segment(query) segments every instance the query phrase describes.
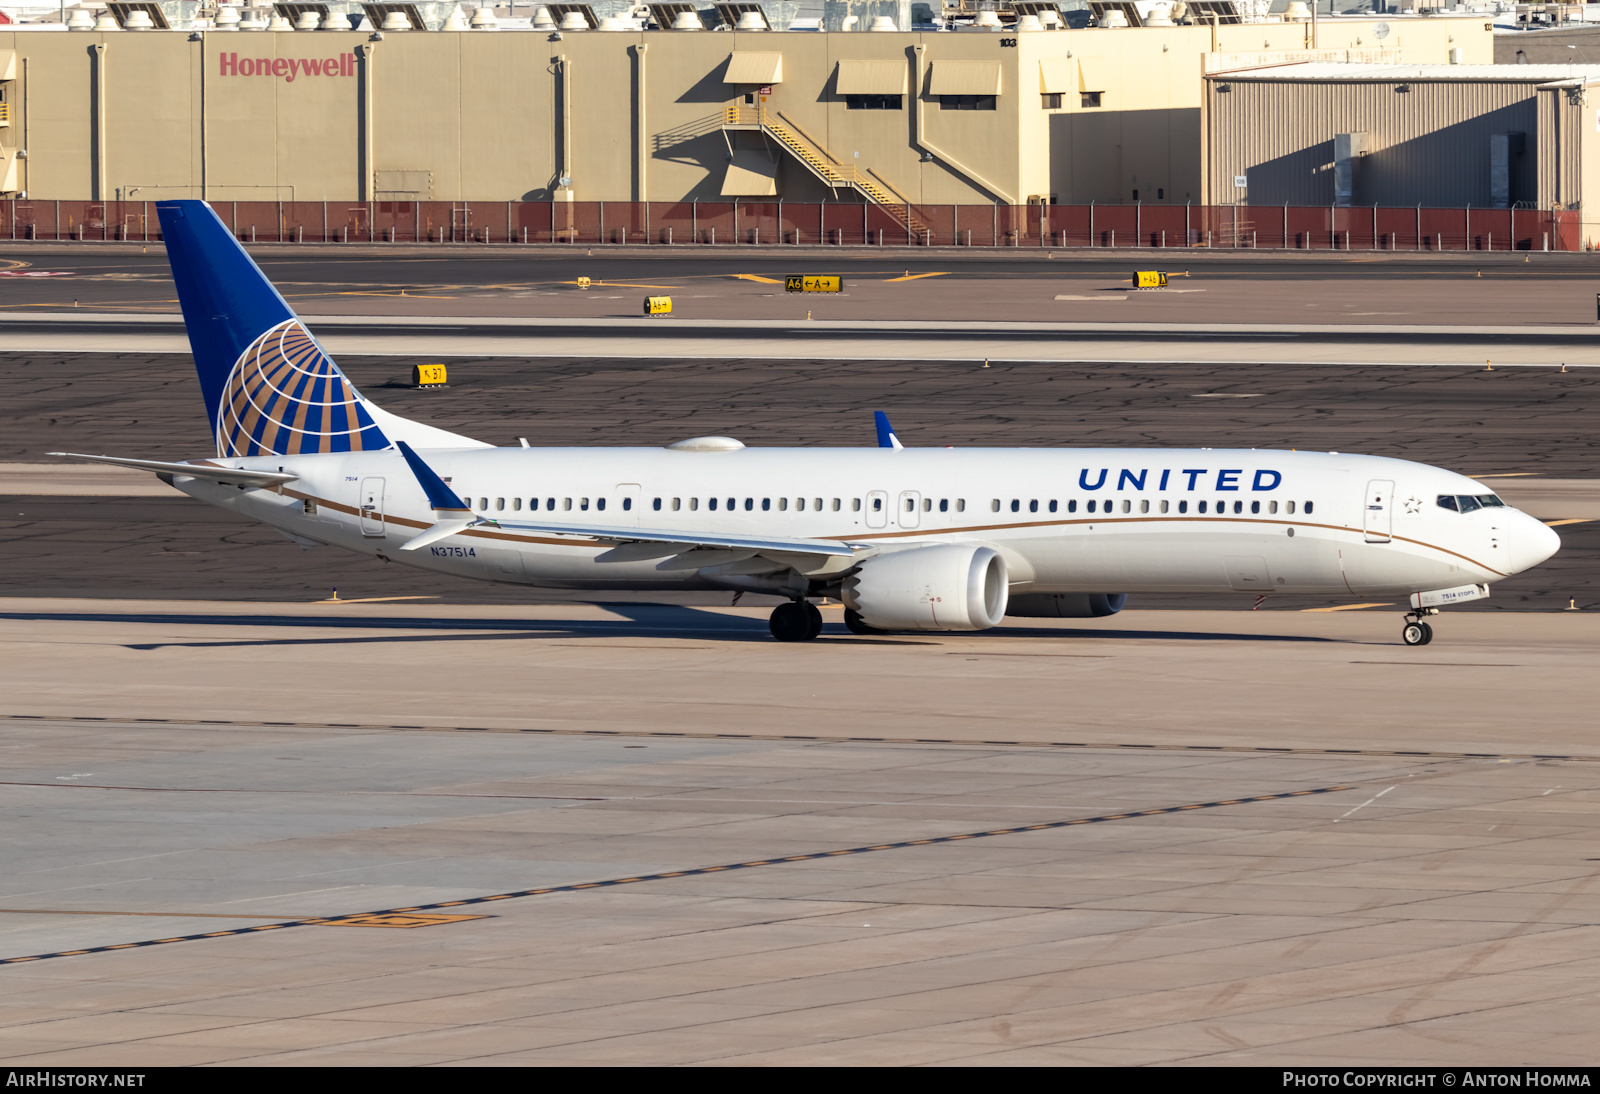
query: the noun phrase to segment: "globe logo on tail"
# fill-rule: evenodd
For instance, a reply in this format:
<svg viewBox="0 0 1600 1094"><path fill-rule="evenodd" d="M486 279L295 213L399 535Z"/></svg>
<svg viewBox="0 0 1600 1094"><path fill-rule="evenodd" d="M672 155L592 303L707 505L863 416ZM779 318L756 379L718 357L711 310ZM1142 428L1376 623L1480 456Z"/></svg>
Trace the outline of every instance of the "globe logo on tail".
<svg viewBox="0 0 1600 1094"><path fill-rule="evenodd" d="M298 320L290 318L266 330L240 356L229 375L218 410L216 428L217 454L224 457L370 451L390 447L390 442L374 422L359 394Z"/></svg>

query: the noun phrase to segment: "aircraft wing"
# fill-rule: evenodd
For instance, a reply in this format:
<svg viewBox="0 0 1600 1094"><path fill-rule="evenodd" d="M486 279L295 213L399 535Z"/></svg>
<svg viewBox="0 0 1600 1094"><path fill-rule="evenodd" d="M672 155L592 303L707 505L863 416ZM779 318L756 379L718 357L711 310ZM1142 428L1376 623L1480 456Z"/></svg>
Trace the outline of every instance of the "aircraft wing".
<svg viewBox="0 0 1600 1094"><path fill-rule="evenodd" d="M855 548L841 541L735 536L698 531L681 531L657 528L608 526L546 521L505 520L473 515L470 508L404 440L396 445L426 494L435 513L436 523L403 545L400 550L415 550L475 526L599 539L613 543L666 544L691 549L698 547L844 557L854 556Z"/></svg>
<svg viewBox="0 0 1600 1094"><path fill-rule="evenodd" d="M546 534L573 535L619 543L656 543L741 550L768 551L849 557L856 553L853 547L840 541L734 536L705 532L676 531L651 527L622 528L611 526L586 525L557 522L512 521L482 518L479 523L507 530L531 531Z"/></svg>
<svg viewBox="0 0 1600 1094"><path fill-rule="evenodd" d="M52 452L47 455L149 471L159 474L188 476L209 479L228 484L240 484L261 487L277 486L298 479L296 474L236 469L208 462L198 463L155 461L118 457L59 452Z"/></svg>

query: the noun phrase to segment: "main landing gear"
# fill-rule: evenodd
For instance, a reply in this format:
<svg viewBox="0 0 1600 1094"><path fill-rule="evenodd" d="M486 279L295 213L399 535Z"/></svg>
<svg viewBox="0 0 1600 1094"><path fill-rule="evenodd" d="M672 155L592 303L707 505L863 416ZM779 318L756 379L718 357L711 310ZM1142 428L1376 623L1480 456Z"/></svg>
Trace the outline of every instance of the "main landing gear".
<svg viewBox="0 0 1600 1094"><path fill-rule="evenodd" d="M803 600L781 604L773 610L769 620L769 628L774 638L781 642L798 642L813 640L820 634L822 627L822 616L817 607Z"/></svg>
<svg viewBox="0 0 1600 1094"><path fill-rule="evenodd" d="M1402 641L1409 646L1421 646L1429 644L1433 639L1433 631L1430 624L1423 620L1425 616L1438 614L1438 609L1429 608L1414 610L1406 614L1402 632Z"/></svg>

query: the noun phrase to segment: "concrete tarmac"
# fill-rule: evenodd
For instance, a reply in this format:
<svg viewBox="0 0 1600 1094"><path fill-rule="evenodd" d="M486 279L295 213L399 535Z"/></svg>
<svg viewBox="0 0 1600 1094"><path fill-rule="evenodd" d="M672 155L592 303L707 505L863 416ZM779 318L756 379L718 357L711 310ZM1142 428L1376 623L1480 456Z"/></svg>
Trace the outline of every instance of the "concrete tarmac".
<svg viewBox="0 0 1600 1094"><path fill-rule="evenodd" d="M0 891L0 1059L11 1065L570 1063L1592 1064L1596 1009L1594 845L1600 757L1583 693L1600 627L1593 614L1450 617L1444 643L1405 650L1368 614L1137 613L1010 634L854 639L832 621L815 645L771 644L750 610L420 609L413 605L234 605L0 600L6 832Z"/></svg>

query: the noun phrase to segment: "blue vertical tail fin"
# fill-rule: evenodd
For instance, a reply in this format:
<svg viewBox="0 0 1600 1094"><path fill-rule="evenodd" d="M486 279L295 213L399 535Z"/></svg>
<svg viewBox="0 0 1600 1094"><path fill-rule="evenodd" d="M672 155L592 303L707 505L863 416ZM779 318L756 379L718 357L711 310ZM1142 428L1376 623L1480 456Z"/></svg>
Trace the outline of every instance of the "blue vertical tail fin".
<svg viewBox="0 0 1600 1094"><path fill-rule="evenodd" d="M369 407L207 203L195 199L157 202L162 231L219 457L359 451L389 448L391 443Z"/></svg>

